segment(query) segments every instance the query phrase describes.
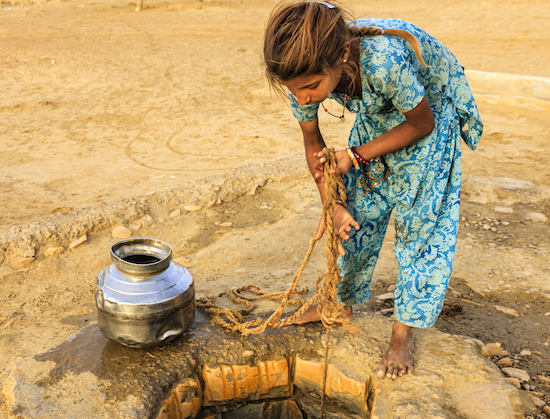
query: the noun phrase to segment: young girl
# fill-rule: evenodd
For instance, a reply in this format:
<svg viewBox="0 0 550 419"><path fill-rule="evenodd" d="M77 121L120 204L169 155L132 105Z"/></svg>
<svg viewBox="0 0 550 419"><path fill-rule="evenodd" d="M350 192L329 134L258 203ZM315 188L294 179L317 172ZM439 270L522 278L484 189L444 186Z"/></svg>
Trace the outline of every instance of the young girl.
<svg viewBox="0 0 550 419"><path fill-rule="evenodd" d="M324 140L319 128L317 114L325 99L332 98L343 106L342 113L334 116L343 118L346 112L356 113L347 148L336 152L338 166L333 172L342 175L348 198L347 205L337 204L334 215L335 233L344 241L340 248L339 264L343 279L338 285L338 299L345 305L347 315L351 318L351 306L369 301L371 280L392 210L395 221L396 238L394 250L399 266L394 298L395 321L389 347L377 368L377 375L394 378L413 371L413 329L432 327L440 313L451 274L457 237L461 179L461 138L474 150L483 131L477 108L462 68L449 50L436 39L412 24L396 19L366 19L347 23L347 16L340 7L320 0L279 4L271 15L265 32L264 55L267 77L272 87L281 92L289 90L291 108L302 130L307 162L324 202L325 196L322 172ZM299 318L299 323L318 320L319 316L315 307ZM323 235L324 227L322 220L316 239Z"/></svg>

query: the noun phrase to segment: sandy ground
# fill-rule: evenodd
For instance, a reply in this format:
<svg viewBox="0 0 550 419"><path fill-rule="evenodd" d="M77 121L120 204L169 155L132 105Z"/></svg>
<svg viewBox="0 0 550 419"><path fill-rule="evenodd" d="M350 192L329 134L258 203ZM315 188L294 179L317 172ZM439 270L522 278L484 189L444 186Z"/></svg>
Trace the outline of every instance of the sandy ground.
<svg viewBox="0 0 550 419"><path fill-rule="evenodd" d="M0 157L0 230L40 219L45 216L138 195L303 150L298 129L286 104L268 94L262 74L260 50L263 25L274 1L145 1L145 10L135 13L135 4L101 1L1 1L0 11ZM526 214L533 212L549 215L548 201L482 202L465 193L460 248L452 284L456 292L481 305L449 305L436 326L451 333L468 334L488 342L500 341L515 355L527 347L541 354L516 361L532 375L550 374L549 325L550 302L529 289L542 290L533 284L548 280L549 223L533 224ZM270 275L280 267L292 270L301 258L318 213L314 185L306 177L287 180L234 205L217 208L217 213L149 231L175 244L176 255L192 259L196 275L206 278L199 292L210 293L238 280L246 284L261 274L260 286L275 286ZM398 17L416 23L448 45L467 69L550 77L550 3L546 1L472 1L397 1L347 2L357 17ZM7 275L1 278L0 328L4 337L2 353L11 355L0 370L0 384L9 372L14 352L25 357L59 343L78 329L94 310L89 301L95 283L75 284L75 274L57 275L61 262L53 260L40 273ZM549 148L550 119L548 113L479 102L486 128L479 151L472 152L464 147L464 174L485 179L508 177L550 187ZM208 275L208 255L215 250L229 254L239 248L240 228L251 229L248 272L229 263L223 276ZM322 130L332 146L344 145L351 122L341 123L322 117ZM394 275L390 241L386 246L374 292L385 292ZM268 251L278 244L272 237L301 229L299 238L284 253L285 263ZM523 317L515 322L493 308L492 304L515 305ZM223 241L215 223L234 222L233 239ZM505 284L520 277L527 284L506 295ZM85 268L96 272L109 262L105 256ZM487 223L501 231L500 236L482 228ZM98 246L114 240L107 235L97 238ZM28 335L41 336L42 344L25 340ZM494 285L490 293L481 289L487 280ZM550 389L537 384L536 390L550 396ZM89 260L95 256L90 249L79 255ZM193 228L193 222L203 226L200 235ZM494 211L504 205L513 212ZM59 297L75 305L71 309ZM0 395L0 415L4 401Z"/></svg>

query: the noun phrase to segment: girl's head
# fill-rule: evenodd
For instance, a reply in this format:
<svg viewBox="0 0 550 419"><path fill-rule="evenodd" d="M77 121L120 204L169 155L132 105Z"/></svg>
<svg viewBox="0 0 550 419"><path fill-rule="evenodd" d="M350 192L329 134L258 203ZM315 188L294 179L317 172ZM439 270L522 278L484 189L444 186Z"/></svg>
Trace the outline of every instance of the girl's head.
<svg viewBox="0 0 550 419"><path fill-rule="evenodd" d="M272 13L268 22L264 39L264 57L267 77L271 87L280 92L287 83L299 77L305 77L315 75L328 75L336 69L342 70L344 56L349 53L349 46L350 34L344 12L338 7L329 3L310 1L279 4Z"/></svg>
<svg viewBox="0 0 550 419"><path fill-rule="evenodd" d="M336 86L341 75L346 74L350 80L352 92L358 66L354 63L346 60L350 51L350 43L353 39L376 36L384 34L404 38L412 47L417 57L422 64L426 65L422 58L419 42L411 33L398 29L387 29L383 31L378 28L349 25L346 22L351 20L348 13L330 2L307 0L284 0L273 11L268 21L264 38L264 58L267 78L270 85L277 92L284 93L285 87L291 87L292 82L298 80L302 85L305 78L314 82L311 76L322 75L330 77L327 83ZM336 76L338 80L332 80Z"/></svg>

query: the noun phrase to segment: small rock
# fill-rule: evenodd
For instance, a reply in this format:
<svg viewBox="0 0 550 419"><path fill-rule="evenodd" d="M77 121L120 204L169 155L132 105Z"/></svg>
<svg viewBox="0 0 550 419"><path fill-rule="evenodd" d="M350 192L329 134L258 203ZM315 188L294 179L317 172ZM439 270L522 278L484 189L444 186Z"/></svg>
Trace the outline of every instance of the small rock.
<svg viewBox="0 0 550 419"><path fill-rule="evenodd" d="M539 408L546 406L546 402L539 398L540 397L532 396L532 400L534 405Z"/></svg>
<svg viewBox="0 0 550 419"><path fill-rule="evenodd" d="M188 206L184 206L184 208L186 211L193 212L199 211L203 208L201 206L197 205L186 205Z"/></svg>
<svg viewBox="0 0 550 419"><path fill-rule="evenodd" d="M537 375L536 377L541 381L546 383L550 383L550 378L543 375Z"/></svg>
<svg viewBox="0 0 550 419"><path fill-rule="evenodd" d="M496 365L502 368L507 367L513 367L514 364L513 363L512 359L508 357L505 357L496 362Z"/></svg>
<svg viewBox="0 0 550 419"><path fill-rule="evenodd" d="M387 293L386 293L379 295L375 297L378 301L384 301L394 299L394 294L393 292L389 292Z"/></svg>
<svg viewBox="0 0 550 419"><path fill-rule="evenodd" d="M388 293L393 293L395 289L396 286L397 285L393 284L389 286L387 290Z"/></svg>
<svg viewBox="0 0 550 419"><path fill-rule="evenodd" d="M527 215L527 219L532 220L530 221L544 223L547 221L547 218L544 214L540 213L536 213L532 212L534 213L528 213Z"/></svg>
<svg viewBox="0 0 550 419"><path fill-rule="evenodd" d="M175 218L180 216L181 214L181 210L179 209L175 209L171 211L170 214L169 214L171 218Z"/></svg>
<svg viewBox="0 0 550 419"><path fill-rule="evenodd" d="M531 355L531 351L529 349L525 349L523 350L518 354L521 356L529 356Z"/></svg>
<svg viewBox="0 0 550 419"><path fill-rule="evenodd" d="M33 257L16 257L12 259L12 262L17 266L24 266L29 264L33 262L36 259Z"/></svg>
<svg viewBox="0 0 550 419"><path fill-rule="evenodd" d="M282 270L278 270L272 273L272 275L274 278L281 279L293 273L293 271L288 269L280 269Z"/></svg>
<svg viewBox="0 0 550 419"><path fill-rule="evenodd" d="M137 222L133 222L129 224L128 227L135 232L136 232L142 227L141 223Z"/></svg>
<svg viewBox="0 0 550 419"><path fill-rule="evenodd" d="M493 210L497 212L504 213L514 213L514 211L512 208L508 207L498 206L500 207L494 207Z"/></svg>
<svg viewBox="0 0 550 419"><path fill-rule="evenodd" d="M493 307L497 310L502 312L513 317L518 317L521 315L514 309L513 309L498 305L493 305Z"/></svg>
<svg viewBox="0 0 550 419"><path fill-rule="evenodd" d="M248 358L253 356L255 352L252 350L245 350L242 355L244 358Z"/></svg>
<svg viewBox="0 0 550 419"><path fill-rule="evenodd" d="M87 235L85 234L79 237L69 244L68 248L71 249L72 249L87 241Z"/></svg>
<svg viewBox="0 0 550 419"><path fill-rule="evenodd" d="M530 380L530 376L529 375L525 370L514 368L502 368L502 371L507 375L518 379L521 381L526 382Z"/></svg>
<svg viewBox="0 0 550 419"><path fill-rule="evenodd" d="M152 225L154 221L152 217L148 214L146 214L138 220L141 224L143 226L148 226Z"/></svg>
<svg viewBox="0 0 550 419"><path fill-rule="evenodd" d="M213 209L208 208L204 211L206 215L206 216L210 217L214 217L218 215L218 211L217 211Z"/></svg>
<svg viewBox="0 0 550 419"><path fill-rule="evenodd" d="M45 255L46 256L51 256L55 254L62 253L66 250L65 249L64 247L53 247L46 249L44 253Z"/></svg>
<svg viewBox="0 0 550 419"><path fill-rule="evenodd" d="M223 222L225 223L220 223L219 226L224 227L229 227L233 225L233 223L231 222Z"/></svg>
<svg viewBox="0 0 550 419"><path fill-rule="evenodd" d="M249 192L246 193L246 195L250 196L254 196L257 189L259 185L254 185Z"/></svg>
<svg viewBox="0 0 550 419"><path fill-rule="evenodd" d="M483 223L483 229L485 230L489 230L491 227L491 225L485 223L484 225Z"/></svg>
<svg viewBox="0 0 550 419"><path fill-rule="evenodd" d="M521 389L521 385L520 381L516 378L512 377L508 377L505 379L517 388L517 389Z"/></svg>
<svg viewBox="0 0 550 419"><path fill-rule="evenodd" d="M113 238L126 239L131 237L133 232L132 231L132 230L123 226L115 226L117 227L113 228L112 233L111 233Z"/></svg>
<svg viewBox="0 0 550 419"><path fill-rule="evenodd" d="M33 258L36 256L36 252L34 248L26 248L22 249L20 248L15 250L14 252L16 256L24 258Z"/></svg>
<svg viewBox="0 0 550 419"><path fill-rule="evenodd" d="M501 343L495 342L497 343L489 343L481 347L481 352L483 356L491 357L496 356L506 356L510 354L506 351L501 348Z"/></svg>
<svg viewBox="0 0 550 419"><path fill-rule="evenodd" d="M247 268L241 268L239 269L238 269L234 272L239 273L245 273L247 270Z"/></svg>
<svg viewBox="0 0 550 419"><path fill-rule="evenodd" d="M542 408L542 412L545 413L549 418L550 416L550 406L545 406Z"/></svg>

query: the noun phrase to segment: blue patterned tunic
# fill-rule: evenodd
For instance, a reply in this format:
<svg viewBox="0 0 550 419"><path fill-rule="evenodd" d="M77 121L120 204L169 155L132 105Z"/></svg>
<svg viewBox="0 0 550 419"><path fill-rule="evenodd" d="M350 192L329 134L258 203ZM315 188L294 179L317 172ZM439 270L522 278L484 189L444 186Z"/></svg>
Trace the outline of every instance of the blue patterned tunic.
<svg viewBox="0 0 550 419"><path fill-rule="evenodd" d="M363 303L370 298L370 283L392 210L395 219L396 239L394 250L399 266L395 298L395 317L399 322L416 327L429 327L434 324L441 310L454 259L459 213L461 173L461 138L474 150L480 139L483 128L476 105L463 71L456 58L441 42L417 27L405 21L392 19L365 19L351 23L360 26L403 29L415 35L422 47L422 55L427 67L418 60L410 44L399 37L384 35L360 39L359 65L362 87L362 97L349 97L344 103L344 93L332 93L331 97L357 115L349 139L349 146L357 146L373 140L406 120L404 113L414 109L426 95L435 117L435 127L431 134L409 146L385 156L368 165L362 172L353 169L343 176L348 196L348 211L362 227L344 245L347 254L338 261L344 278L338 285L338 299L347 305ZM317 118L318 104L299 106L291 94L291 108L296 119L304 123Z"/></svg>

